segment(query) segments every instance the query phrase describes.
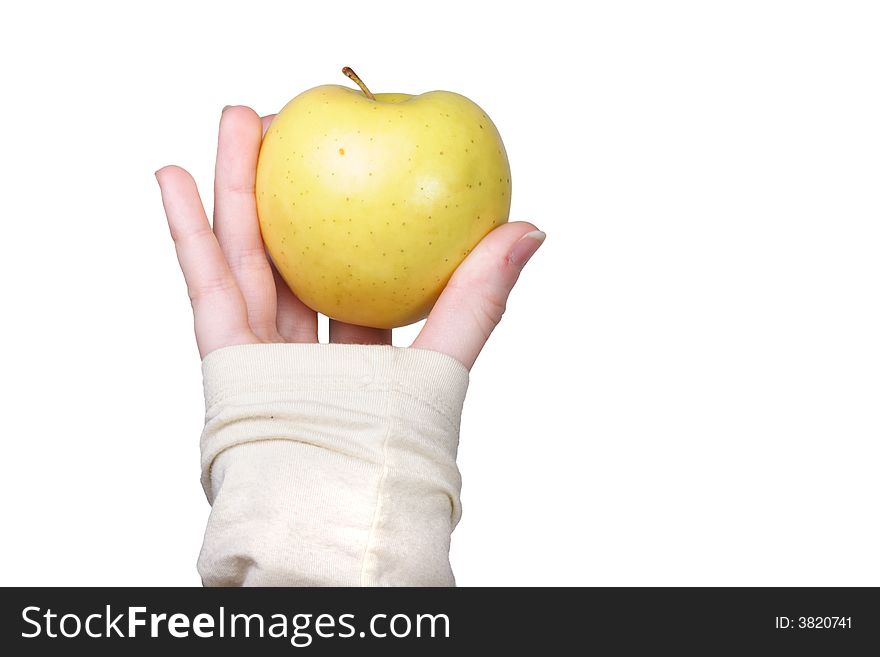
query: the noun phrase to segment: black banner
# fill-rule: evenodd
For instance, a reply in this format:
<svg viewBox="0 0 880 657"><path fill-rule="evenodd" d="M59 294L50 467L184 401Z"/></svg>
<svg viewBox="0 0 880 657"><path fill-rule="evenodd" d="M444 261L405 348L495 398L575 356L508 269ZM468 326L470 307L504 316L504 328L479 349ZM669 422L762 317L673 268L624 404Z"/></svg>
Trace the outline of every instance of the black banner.
<svg viewBox="0 0 880 657"><path fill-rule="evenodd" d="M520 654L578 654L596 649L642 654L647 642L660 652L713 654L719 650L742 650L744 654L861 654L880 645L880 594L873 588L658 588L360 589L316 589L20 588L2 590L0 646L5 654L57 654L80 647L91 655L120 655L144 646L167 655L219 649L225 643L253 654L347 654L365 650L388 654L449 655L451 649L488 647Z"/></svg>

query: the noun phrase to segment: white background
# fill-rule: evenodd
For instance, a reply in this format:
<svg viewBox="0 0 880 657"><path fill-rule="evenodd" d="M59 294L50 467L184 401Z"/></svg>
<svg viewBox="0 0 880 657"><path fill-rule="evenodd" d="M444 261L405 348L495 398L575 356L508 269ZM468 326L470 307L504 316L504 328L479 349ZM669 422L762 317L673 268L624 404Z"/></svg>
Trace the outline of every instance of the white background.
<svg viewBox="0 0 880 657"><path fill-rule="evenodd" d="M268 114L311 85L346 82L338 69L351 64L375 91L455 90L483 105L505 138L514 176L512 219L530 219L549 234L511 298L508 313L473 371L461 437L464 517L453 537L453 566L461 585L860 585L880 585L880 439L880 39L880 17L873 2L766 2L436 3L152 2L146 3L17 3L0 18L2 234L2 576L2 584L199 585L195 564L209 508L199 486L198 441L203 415L200 372L187 299L162 211L154 170L173 162L194 172L209 208L218 118L223 105L243 103ZM401 346L415 335L412 327L394 337Z"/></svg>

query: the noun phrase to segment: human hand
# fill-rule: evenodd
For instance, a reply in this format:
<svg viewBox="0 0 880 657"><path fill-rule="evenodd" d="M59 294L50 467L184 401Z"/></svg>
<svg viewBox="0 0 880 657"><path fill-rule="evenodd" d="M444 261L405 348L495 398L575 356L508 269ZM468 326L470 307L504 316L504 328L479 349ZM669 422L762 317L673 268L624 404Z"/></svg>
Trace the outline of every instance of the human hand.
<svg viewBox="0 0 880 657"><path fill-rule="evenodd" d="M317 343L317 314L295 297L271 263L265 251L257 215L254 188L261 139L273 116L260 117L248 106L227 107L221 115L215 172L213 229L209 222L192 175L178 166L166 166L156 172L171 233L192 304L197 342L201 358L217 349L232 345L275 342ZM482 239L454 273L411 347L432 350L451 356L470 369L505 310L508 297L525 263L537 250L546 235L527 222L513 222L499 226ZM330 343L391 345L391 330L357 326L330 319Z"/></svg>

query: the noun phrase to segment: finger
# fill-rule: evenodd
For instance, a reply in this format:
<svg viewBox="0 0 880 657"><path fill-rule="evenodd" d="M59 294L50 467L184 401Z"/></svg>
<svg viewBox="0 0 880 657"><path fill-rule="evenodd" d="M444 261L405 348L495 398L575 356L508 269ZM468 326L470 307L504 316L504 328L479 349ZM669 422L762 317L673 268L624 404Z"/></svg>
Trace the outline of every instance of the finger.
<svg viewBox="0 0 880 657"><path fill-rule="evenodd" d="M217 348L258 341L249 328L245 303L209 224L195 182L189 173L177 166L167 166L156 172L168 221L181 269L184 275L193 308L197 343L202 357Z"/></svg>
<svg viewBox="0 0 880 657"><path fill-rule="evenodd" d="M367 327L355 325L331 319L329 322L329 339L331 343L348 344L377 345L390 345L392 342L392 330Z"/></svg>
<svg viewBox="0 0 880 657"><path fill-rule="evenodd" d="M284 342L305 343L316 343L318 339L318 327L317 314L296 297L273 265L272 269L277 293L277 316L276 320L277 330Z"/></svg>
<svg viewBox="0 0 880 657"><path fill-rule="evenodd" d="M525 264L544 241L545 234L526 221L501 225L486 236L456 270L431 312L424 326L411 346L437 351L452 356L470 369L487 340L504 313L508 297Z"/></svg>
<svg viewBox="0 0 880 657"><path fill-rule="evenodd" d="M248 322L254 333L266 342L280 340L276 328L276 293L271 269L266 256L258 222L254 192L256 169L262 131L261 122L257 114L248 107L236 106L225 109L221 116L215 173L214 231L247 306Z"/></svg>
<svg viewBox="0 0 880 657"><path fill-rule="evenodd" d="M262 130L262 134L264 137L267 130L268 130L269 126L276 115L274 114L261 117Z"/></svg>

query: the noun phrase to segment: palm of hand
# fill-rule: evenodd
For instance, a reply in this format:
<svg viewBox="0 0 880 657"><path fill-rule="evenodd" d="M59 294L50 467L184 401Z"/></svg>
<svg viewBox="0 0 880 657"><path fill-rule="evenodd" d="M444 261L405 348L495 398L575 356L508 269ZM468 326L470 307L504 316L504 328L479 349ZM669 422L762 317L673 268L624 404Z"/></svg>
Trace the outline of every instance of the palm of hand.
<svg viewBox="0 0 880 657"><path fill-rule="evenodd" d="M213 227L209 223L193 177L181 167L167 166L156 172L171 233L193 308L196 338L201 356L226 346L272 342L317 343L317 314L298 300L278 274L266 254L259 228L254 193L256 166L261 140L273 116L260 118L251 108L239 106L225 109L221 117L215 170ZM453 356L469 369L503 314L509 294L523 266L540 245L545 235L525 221L501 225L484 238L456 271L411 347L433 350ZM330 342L348 344L391 344L392 330L356 326L330 319Z"/></svg>

